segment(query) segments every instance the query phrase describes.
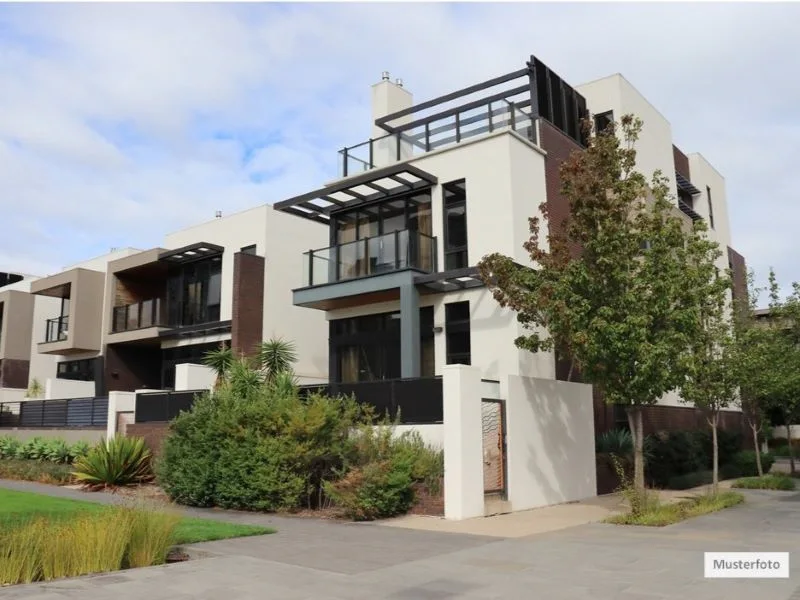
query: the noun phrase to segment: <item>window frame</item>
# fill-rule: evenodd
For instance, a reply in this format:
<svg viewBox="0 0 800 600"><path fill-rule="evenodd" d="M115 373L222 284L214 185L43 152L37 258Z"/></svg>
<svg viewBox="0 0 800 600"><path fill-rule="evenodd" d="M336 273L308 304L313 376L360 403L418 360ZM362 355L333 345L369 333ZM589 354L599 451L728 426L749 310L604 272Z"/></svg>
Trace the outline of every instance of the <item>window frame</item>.
<svg viewBox="0 0 800 600"><path fill-rule="evenodd" d="M448 182L442 185L443 245L444 271L461 269L469 267L469 246L467 202L466 180L463 178L458 180ZM449 208L457 208L463 206L464 210L465 243L451 248L449 245L449 241L450 236L447 217ZM461 255L459 254L463 254L463 265L460 260L457 267L448 267L448 257ZM457 196L463 196L459 199L448 203L447 193L451 193Z"/></svg>
<svg viewBox="0 0 800 600"><path fill-rule="evenodd" d="M458 364L471 365L471 334L470 301L460 301L445 304L445 365ZM462 334L466 333L469 346L469 350L465 352L453 352L451 349L451 334ZM467 314L467 318L452 318L451 313L458 309L464 308L466 306ZM460 360L466 356L466 361Z"/></svg>
<svg viewBox="0 0 800 600"><path fill-rule="evenodd" d="M712 230L716 229L715 228L713 204L710 185L709 187L707 184L706 188L707 196L707 200L709 215L709 224Z"/></svg>

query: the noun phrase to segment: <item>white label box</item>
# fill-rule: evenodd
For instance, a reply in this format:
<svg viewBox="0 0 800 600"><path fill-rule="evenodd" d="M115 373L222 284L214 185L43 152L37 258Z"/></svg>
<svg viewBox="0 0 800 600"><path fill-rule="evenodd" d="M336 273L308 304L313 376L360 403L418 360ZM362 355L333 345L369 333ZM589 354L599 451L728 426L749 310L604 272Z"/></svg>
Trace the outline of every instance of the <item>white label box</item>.
<svg viewBox="0 0 800 600"><path fill-rule="evenodd" d="M704 577L709 578L789 578L790 556L788 552L704 552Z"/></svg>

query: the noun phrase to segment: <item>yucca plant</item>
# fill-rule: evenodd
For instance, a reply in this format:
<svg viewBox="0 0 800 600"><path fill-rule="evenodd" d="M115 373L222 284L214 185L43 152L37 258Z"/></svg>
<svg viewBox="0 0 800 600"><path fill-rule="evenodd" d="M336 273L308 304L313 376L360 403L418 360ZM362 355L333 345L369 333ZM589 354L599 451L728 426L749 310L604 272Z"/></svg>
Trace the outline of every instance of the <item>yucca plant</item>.
<svg viewBox="0 0 800 600"><path fill-rule="evenodd" d="M632 455L633 451L633 439L629 429L616 429L603 432L596 438L596 453L614 455L621 457L626 457Z"/></svg>
<svg viewBox="0 0 800 600"><path fill-rule="evenodd" d="M78 482L91 489L127 486L151 481L153 477L151 466L151 454L142 438L116 436L110 440L102 440L83 457L77 459L74 464L73 475Z"/></svg>
<svg viewBox="0 0 800 600"><path fill-rule="evenodd" d="M297 360L296 345L291 341L280 338L272 338L269 340L261 343L258 350L258 362L265 375L266 381L269 383L274 382L280 373L292 371L293 365Z"/></svg>
<svg viewBox="0 0 800 600"><path fill-rule="evenodd" d="M288 397L296 394L298 390L298 382L292 371L283 371L276 374L274 378L269 384L277 395L280 397Z"/></svg>
<svg viewBox="0 0 800 600"><path fill-rule="evenodd" d="M242 357L233 361L227 377L227 384L229 388L237 397L246 398L259 391L264 384L265 378L264 374L260 370L254 369L250 360L246 357Z"/></svg>
<svg viewBox="0 0 800 600"><path fill-rule="evenodd" d="M233 350L222 343L218 349L206 352L203 358L203 364L208 367L214 370L216 374L216 378L214 386L217 390L233 366L234 360Z"/></svg>

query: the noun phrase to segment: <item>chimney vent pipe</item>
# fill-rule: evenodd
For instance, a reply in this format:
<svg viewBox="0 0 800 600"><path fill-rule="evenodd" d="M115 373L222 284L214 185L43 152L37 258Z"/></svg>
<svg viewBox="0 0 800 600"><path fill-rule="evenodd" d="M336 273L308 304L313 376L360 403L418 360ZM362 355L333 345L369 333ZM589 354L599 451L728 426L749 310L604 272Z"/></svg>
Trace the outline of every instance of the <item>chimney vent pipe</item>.
<svg viewBox="0 0 800 600"><path fill-rule="evenodd" d="M396 83L397 86L402 88L403 86L403 81L401 78L397 78L395 83Z"/></svg>
<svg viewBox="0 0 800 600"><path fill-rule="evenodd" d="M385 81L389 81L390 79L390 73L387 71L383 71L382 74L382 80Z"/></svg>

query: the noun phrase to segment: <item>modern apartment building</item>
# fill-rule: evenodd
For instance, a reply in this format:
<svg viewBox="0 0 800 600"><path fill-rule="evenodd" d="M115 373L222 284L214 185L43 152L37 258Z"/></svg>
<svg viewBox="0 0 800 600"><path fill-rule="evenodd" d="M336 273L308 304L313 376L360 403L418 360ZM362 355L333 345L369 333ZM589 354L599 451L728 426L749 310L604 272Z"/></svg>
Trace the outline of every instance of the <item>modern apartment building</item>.
<svg viewBox="0 0 800 600"><path fill-rule="evenodd" d="M676 212L689 223L695 219L706 219L712 236L727 253L719 267L732 267L739 291L744 280L744 260L731 247L724 179L701 154L684 154L673 142L670 123L620 74L578 86L571 86L534 56L520 69L416 105L409 90L386 74L372 89L373 124L369 140L340 150L340 178L309 192L275 204L275 209L328 227L327 245L305 253L303 279L294 279L293 304L326 314L329 330L329 370L331 381L347 383L441 375L445 364L477 365L484 380L497 381L509 375L549 379L567 379L566 361L552 353L519 351L512 342L524 332L514 313L499 307L477 276L476 264L486 253L501 252L526 265L531 262L522 244L529 238L528 217L538 216L542 201L556 220L568 215L569 205L560 192L559 167L571 152L587 145L580 120L592 114L598 128L628 112L644 120L644 130L638 145L638 168L648 176L658 168L670 178L675 192ZM665 409L652 417L662 426L678 425L677 397L669 396L663 402ZM621 417L596 398L595 413L598 430L612 427Z"/></svg>
<svg viewBox="0 0 800 600"><path fill-rule="evenodd" d="M205 352L225 344L244 354L251 354L259 342L272 336L295 341L300 359L296 371L302 384L327 381L327 353L324 315L310 315L301 308L293 306L287 282L302 268L301 250L320 245L327 237L326 228L277 213L266 205L165 235L163 247L141 250L126 248L79 264L49 276L19 281L0 290L0 353L0 390L7 388L1 400L19 400L34 377L45 387L47 399L106 395L110 391L132 391L145 388L166 390L175 387L175 366L184 363L202 363Z"/></svg>

